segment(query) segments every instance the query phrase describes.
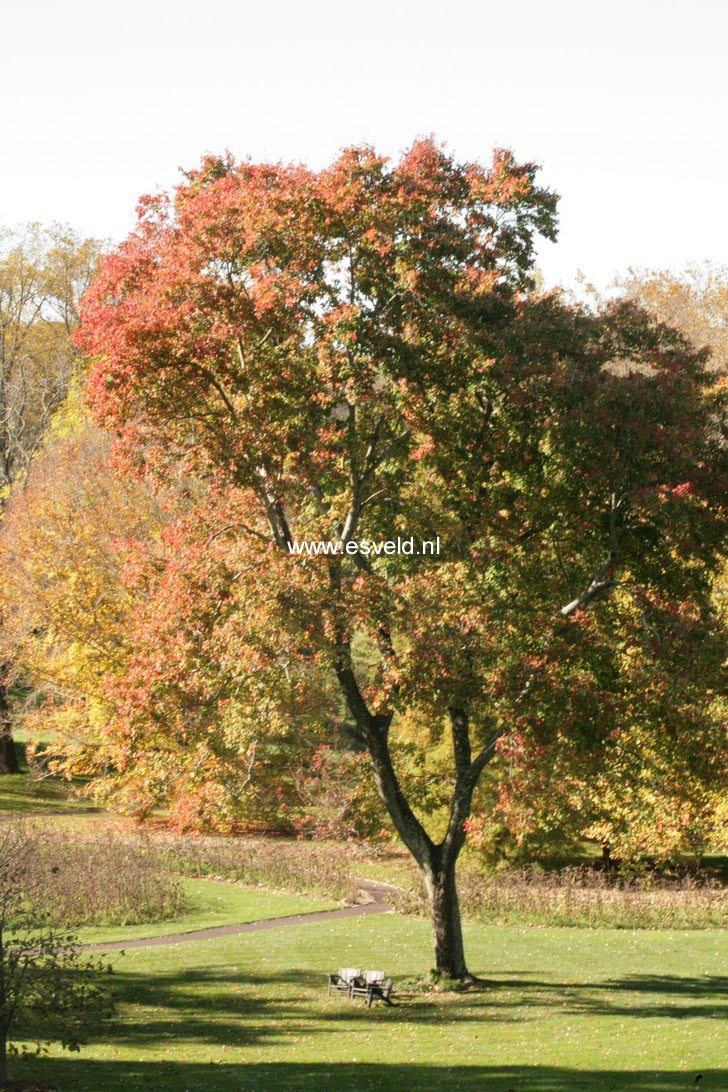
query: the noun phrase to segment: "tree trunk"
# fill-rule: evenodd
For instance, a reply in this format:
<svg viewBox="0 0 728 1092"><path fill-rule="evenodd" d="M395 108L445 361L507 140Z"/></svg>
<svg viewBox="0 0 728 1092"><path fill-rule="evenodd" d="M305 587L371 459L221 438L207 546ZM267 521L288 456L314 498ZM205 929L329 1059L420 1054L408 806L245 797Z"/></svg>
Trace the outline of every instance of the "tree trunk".
<svg viewBox="0 0 728 1092"><path fill-rule="evenodd" d="M427 891L433 929L436 973L444 978L457 979L467 983L476 981L466 967L456 880L456 863L465 839L462 822L468 814L471 791L462 791L457 784L454 790L449 832L441 844L433 842L403 796L390 756L387 738L387 724L372 717L366 737L378 792L402 840L414 857L422 873Z"/></svg>
<svg viewBox="0 0 728 1092"><path fill-rule="evenodd" d="M455 860L436 869L424 868L423 872L432 921L436 963L435 968L436 973L444 978L468 981L471 977L466 967L459 904L456 883Z"/></svg>
<svg viewBox="0 0 728 1092"><path fill-rule="evenodd" d="M7 688L2 679L4 665L0 665L0 774L15 774L20 772L12 734L9 710L9 705Z"/></svg>
<svg viewBox="0 0 728 1092"><path fill-rule="evenodd" d="M0 1090L7 1087L7 1029L0 1024Z"/></svg>
<svg viewBox="0 0 728 1092"><path fill-rule="evenodd" d="M0 728L0 775L5 774L16 774L20 772L20 768L18 762L14 743L10 729L9 728Z"/></svg>

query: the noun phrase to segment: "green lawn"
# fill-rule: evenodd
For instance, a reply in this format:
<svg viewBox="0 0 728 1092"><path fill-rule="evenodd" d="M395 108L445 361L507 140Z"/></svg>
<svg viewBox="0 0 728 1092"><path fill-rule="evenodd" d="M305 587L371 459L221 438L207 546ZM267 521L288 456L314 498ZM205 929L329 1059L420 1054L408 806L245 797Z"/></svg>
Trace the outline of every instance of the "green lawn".
<svg viewBox="0 0 728 1092"><path fill-rule="evenodd" d="M240 924L269 918L293 915L337 908L338 904L332 901L314 900L302 896L272 892L213 880L185 880L181 881L188 900L188 908L184 915L170 920L132 926L97 928L89 927L79 930L77 935L83 943L102 943L163 936L168 934L189 932L232 924Z"/></svg>
<svg viewBox="0 0 728 1092"><path fill-rule="evenodd" d="M696 1074L703 1074L702 1092L728 1088L724 1029L719 1016L726 1016L726 937L715 931L668 932L469 926L466 932L471 968L495 982L487 991L462 994L415 993L413 982L431 963L429 925L419 920L383 915L286 928L205 942L128 951L124 957L114 956L118 1013L94 1044L71 1058L55 1050L50 1058L16 1063L15 1071L58 1088L91 1092L155 1088L155 1092L223 1092L314 1089L474 1089L558 1092L565 1089L634 1092L692 1088ZM325 974L341 965L381 966L407 990L396 1009L369 1009L340 997L326 998Z"/></svg>
<svg viewBox="0 0 728 1092"><path fill-rule="evenodd" d="M60 813L76 814L93 810L87 801L78 802L69 800L69 786L62 782L50 778L35 782L25 773L11 775L7 774L0 775L0 814L15 814L26 816Z"/></svg>

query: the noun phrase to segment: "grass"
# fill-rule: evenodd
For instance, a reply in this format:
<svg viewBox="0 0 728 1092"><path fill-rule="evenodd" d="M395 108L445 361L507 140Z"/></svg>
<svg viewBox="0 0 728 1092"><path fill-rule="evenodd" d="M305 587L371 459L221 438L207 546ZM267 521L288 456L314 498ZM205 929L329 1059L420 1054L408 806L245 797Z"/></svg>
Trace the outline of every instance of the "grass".
<svg viewBox="0 0 728 1092"><path fill-rule="evenodd" d="M91 808L87 802L69 800L69 788L65 783L48 778L41 781L34 780L26 773L4 774L0 777L0 814L14 814L27 816L62 813L79 814L95 810Z"/></svg>
<svg viewBox="0 0 728 1092"><path fill-rule="evenodd" d="M83 780L68 781L55 776L34 777L29 771L26 756L27 733L17 729L13 733L15 751L21 773L0 775L0 815L11 814L30 816L35 815L64 814L77 815L99 811L86 801L73 799L73 793L84 786Z"/></svg>
<svg viewBox="0 0 728 1092"><path fill-rule="evenodd" d="M728 1086L720 1015L726 1016L726 937L715 931L670 932L556 928L467 926L466 937L471 967L494 983L489 989L460 995L424 991L416 978L431 964L430 930L424 921L384 915L287 928L200 943L128 951L124 957L113 956L118 1013L80 1057L62 1057L55 1047L50 1058L15 1063L15 1075L76 1092L154 1089L158 1092L226 1092L314 1089L463 1089L637 1092L691 1088L697 1074L703 1074L703 1092ZM340 965L379 966L393 974L400 989L399 1007L369 1009L340 997L327 998L324 975Z"/></svg>
<svg viewBox="0 0 728 1092"><path fill-rule="evenodd" d="M103 943L156 937L205 929L231 924L241 924L265 919L333 909L339 905L332 901L313 900L299 896L255 889L213 880L182 880L182 885L187 905L186 911L175 919L130 926L111 926L103 928L86 927L76 931L81 943Z"/></svg>
<svg viewBox="0 0 728 1092"><path fill-rule="evenodd" d="M367 856L365 849L360 851L362 858L358 868L359 876L374 880L407 890L419 889L420 882L416 868L408 851L398 844L394 846L377 847L376 851Z"/></svg>

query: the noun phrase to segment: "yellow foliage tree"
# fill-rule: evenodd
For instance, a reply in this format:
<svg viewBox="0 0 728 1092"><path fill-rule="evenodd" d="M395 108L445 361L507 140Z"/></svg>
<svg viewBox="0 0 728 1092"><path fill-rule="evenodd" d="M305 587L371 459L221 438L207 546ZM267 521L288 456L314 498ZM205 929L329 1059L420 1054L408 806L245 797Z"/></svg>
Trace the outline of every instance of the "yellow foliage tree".
<svg viewBox="0 0 728 1092"><path fill-rule="evenodd" d="M80 357L69 337L78 323L78 302L94 274L102 246L97 240L83 239L67 227L55 225L47 229L33 223L20 230L0 232L0 522L8 495L14 483L21 482L47 431L53 415L82 366ZM0 773L19 770L10 728L8 695L6 685L9 666L0 661Z"/></svg>
<svg viewBox="0 0 728 1092"><path fill-rule="evenodd" d="M52 435L32 465L25 489L14 494L8 503L0 546L0 564L14 576L2 586L2 607L5 621L3 658L20 666L35 687L31 708L26 713L25 724L43 743L37 746L53 769L68 774L99 774L113 761L113 745L106 727L112 714L104 692L110 677L123 670L129 645L129 620L135 601L121 577L129 549L152 548L163 519L161 505L140 482L115 478L108 461L108 439L84 419L77 398L65 412L59 436Z"/></svg>

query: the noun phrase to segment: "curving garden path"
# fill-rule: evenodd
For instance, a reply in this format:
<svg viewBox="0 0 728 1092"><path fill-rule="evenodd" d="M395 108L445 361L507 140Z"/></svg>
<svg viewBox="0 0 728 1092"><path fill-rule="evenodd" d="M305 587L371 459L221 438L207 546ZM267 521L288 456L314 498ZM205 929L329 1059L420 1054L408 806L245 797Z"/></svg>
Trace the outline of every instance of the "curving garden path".
<svg viewBox="0 0 728 1092"><path fill-rule="evenodd" d="M83 951L100 951L123 950L206 940L289 926L311 924L370 914L392 912L393 908L385 899L396 889L391 886L374 881L362 879L355 881L359 891L367 901L337 910L314 912L262 920L241 924L233 924L188 932L176 933L150 938L82 945Z"/></svg>
<svg viewBox="0 0 728 1092"><path fill-rule="evenodd" d="M237 924L233 924L186 932L165 934L161 936L113 942L88 944L78 946L85 951L108 951L168 945L225 937L289 926L312 924L371 914L392 912L393 908L386 899L398 889L390 885L369 879L357 879L353 882L364 901L338 910L313 912ZM61 816L100 813L101 809L92 808L81 811L56 810L52 809L21 817L35 819L51 816ZM0 816L0 823L20 818L17 814L7 813Z"/></svg>

